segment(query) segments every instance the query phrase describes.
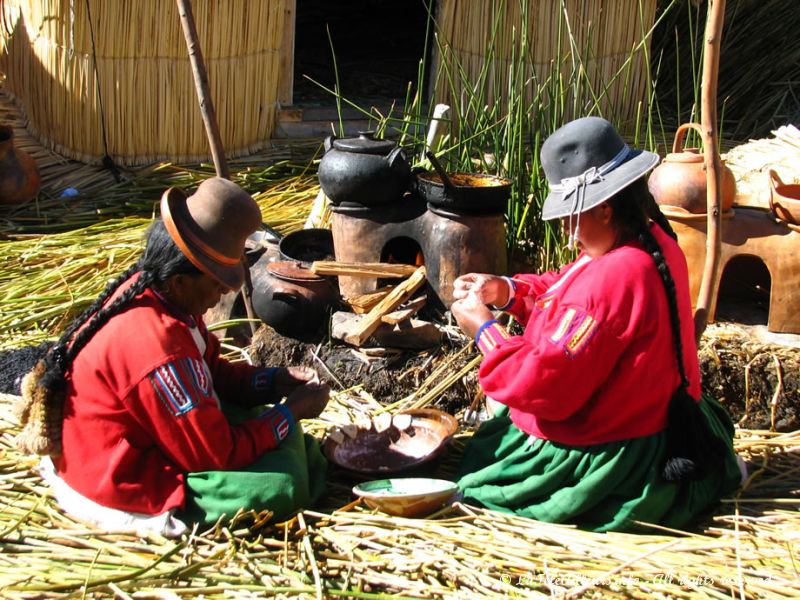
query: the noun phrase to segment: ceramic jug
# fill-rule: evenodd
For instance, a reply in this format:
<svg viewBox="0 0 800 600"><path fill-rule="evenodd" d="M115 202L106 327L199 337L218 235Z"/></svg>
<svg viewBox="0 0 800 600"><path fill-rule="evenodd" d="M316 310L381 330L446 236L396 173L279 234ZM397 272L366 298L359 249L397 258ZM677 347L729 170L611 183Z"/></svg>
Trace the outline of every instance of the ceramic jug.
<svg viewBox="0 0 800 600"><path fill-rule="evenodd" d="M5 125L0 125L0 204L20 204L33 198L39 193L41 183L40 175L34 159L27 153L14 146L14 133L12 127Z"/></svg>
<svg viewBox="0 0 800 600"><path fill-rule="evenodd" d="M707 213L707 179L704 155L696 148L682 148L685 136L689 129L695 129L699 134L703 132L697 123L688 123L680 126L676 132L672 150L652 173L648 180L648 186L657 203L682 208L691 213ZM735 180L733 174L723 161L719 161L722 167L720 194L720 205L723 212L729 210L733 203L736 191Z"/></svg>

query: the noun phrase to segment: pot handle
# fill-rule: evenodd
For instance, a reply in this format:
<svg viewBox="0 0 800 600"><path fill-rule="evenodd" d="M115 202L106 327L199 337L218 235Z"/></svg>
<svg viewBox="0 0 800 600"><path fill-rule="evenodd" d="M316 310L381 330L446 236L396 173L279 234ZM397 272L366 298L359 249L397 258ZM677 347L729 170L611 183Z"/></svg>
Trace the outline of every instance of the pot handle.
<svg viewBox="0 0 800 600"><path fill-rule="evenodd" d="M299 294L292 292L287 291L275 290L272 294L271 300L274 301L276 300L286 302L284 303L288 304L293 307L300 307L303 302L303 297Z"/></svg>
<svg viewBox="0 0 800 600"><path fill-rule="evenodd" d="M777 219L781 219L776 209L775 196L777 192L777 186L781 186L784 184L775 170L770 168L768 172L770 186L769 205L770 210ZM779 203L776 207L782 208Z"/></svg>
<svg viewBox="0 0 800 600"><path fill-rule="evenodd" d="M403 150L401 146L396 146L398 147L393 148L390 152L386 157L387 162L390 168L394 168L395 164L399 159L405 161L405 156L402 154Z"/></svg>
<svg viewBox="0 0 800 600"><path fill-rule="evenodd" d="M672 151L674 153L680 153L682 149L685 136L689 129L694 129L700 136L702 141L702 129L700 124L690 122L690 123L681 124L676 131Z"/></svg>
<svg viewBox="0 0 800 600"><path fill-rule="evenodd" d="M337 139L339 139L334 135L328 135L324 140L324 145L325 153L326 153L331 150L333 146L333 142Z"/></svg>

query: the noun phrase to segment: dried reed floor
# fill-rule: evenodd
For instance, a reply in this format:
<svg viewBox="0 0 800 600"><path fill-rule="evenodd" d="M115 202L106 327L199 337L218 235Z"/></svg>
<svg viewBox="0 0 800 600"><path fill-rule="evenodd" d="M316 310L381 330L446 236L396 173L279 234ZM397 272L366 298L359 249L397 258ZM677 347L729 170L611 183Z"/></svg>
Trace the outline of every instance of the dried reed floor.
<svg viewBox="0 0 800 600"><path fill-rule="evenodd" d="M329 496L322 506L302 513L286 523L270 523L267 514L240 514L214 528L175 540L129 532L102 532L63 515L36 473L36 459L20 455L12 442L18 429L10 412L15 397L5 395L0 397L0 584L5 598L56 598L67 597L166 598L335 597L379 598L386 594L413 598L556 597L692 597L787 598L800 596L800 577L797 572L800 525L797 509L800 498L800 435L740 429L736 442L738 449L756 468L740 495L724 500L717 510L690 532L652 530L649 534L599 534L504 515L455 503L426 519L404 519L380 514L351 501L350 484L332 472ZM359 390L338 393L319 420L309 422L306 430L320 437L332 424L376 411L378 405ZM455 455L462 440L454 440Z"/></svg>

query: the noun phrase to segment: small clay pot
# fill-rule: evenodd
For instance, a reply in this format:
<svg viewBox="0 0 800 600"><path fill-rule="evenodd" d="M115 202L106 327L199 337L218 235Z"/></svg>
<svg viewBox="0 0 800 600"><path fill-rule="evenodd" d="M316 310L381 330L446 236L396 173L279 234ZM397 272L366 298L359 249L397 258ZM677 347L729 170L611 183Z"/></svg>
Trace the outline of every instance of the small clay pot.
<svg viewBox="0 0 800 600"><path fill-rule="evenodd" d="M777 218L785 222L795 225L800 225L800 184L786 184L781 180L776 171L770 169L768 173L770 182L770 190L769 203L770 209Z"/></svg>
<svg viewBox="0 0 800 600"><path fill-rule="evenodd" d="M36 197L40 189L41 184L40 175L35 161L31 156L14 145L14 133L12 128L3 124L0 128L0 204L14 205L23 203Z"/></svg>
<svg viewBox="0 0 800 600"><path fill-rule="evenodd" d="M682 149L685 134L690 128L702 133L700 126L695 123L688 123L680 126L676 132L672 150L652 173L647 181L649 189L658 204L679 207L691 213L707 213L707 176L704 155L696 148ZM733 203L736 191L735 179L729 168L721 161L722 170L720 194L720 205L723 212L729 210Z"/></svg>

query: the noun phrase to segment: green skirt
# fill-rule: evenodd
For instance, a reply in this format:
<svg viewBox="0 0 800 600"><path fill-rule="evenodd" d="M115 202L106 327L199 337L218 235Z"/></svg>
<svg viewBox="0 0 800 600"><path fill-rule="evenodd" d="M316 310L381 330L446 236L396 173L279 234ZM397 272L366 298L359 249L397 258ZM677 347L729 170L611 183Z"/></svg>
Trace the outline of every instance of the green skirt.
<svg viewBox="0 0 800 600"><path fill-rule="evenodd" d="M241 509L273 512L273 520L282 520L304 508L308 508L321 498L326 488L327 462L316 439L303 433L299 422L292 433L276 448L265 453L246 468L238 470L192 472L187 475L185 484L186 498L185 510L177 515L185 523L198 523L204 526L213 525L221 516L232 517ZM226 415L230 421L236 422L250 414L227 406Z"/></svg>
<svg viewBox="0 0 800 600"><path fill-rule="evenodd" d="M466 502L547 522L575 524L580 528L597 531L627 531L638 529L634 521L658 524L673 528L682 528L740 485L741 474L732 445L733 425L725 409L714 398L704 397L700 404L701 410L712 431L726 441L728 450L722 467L701 480L678 484L664 481L660 474L666 454L666 433L662 432L646 437L589 446L575 447L530 437L513 424L505 407L483 424L466 446L459 473L459 483Z"/></svg>

